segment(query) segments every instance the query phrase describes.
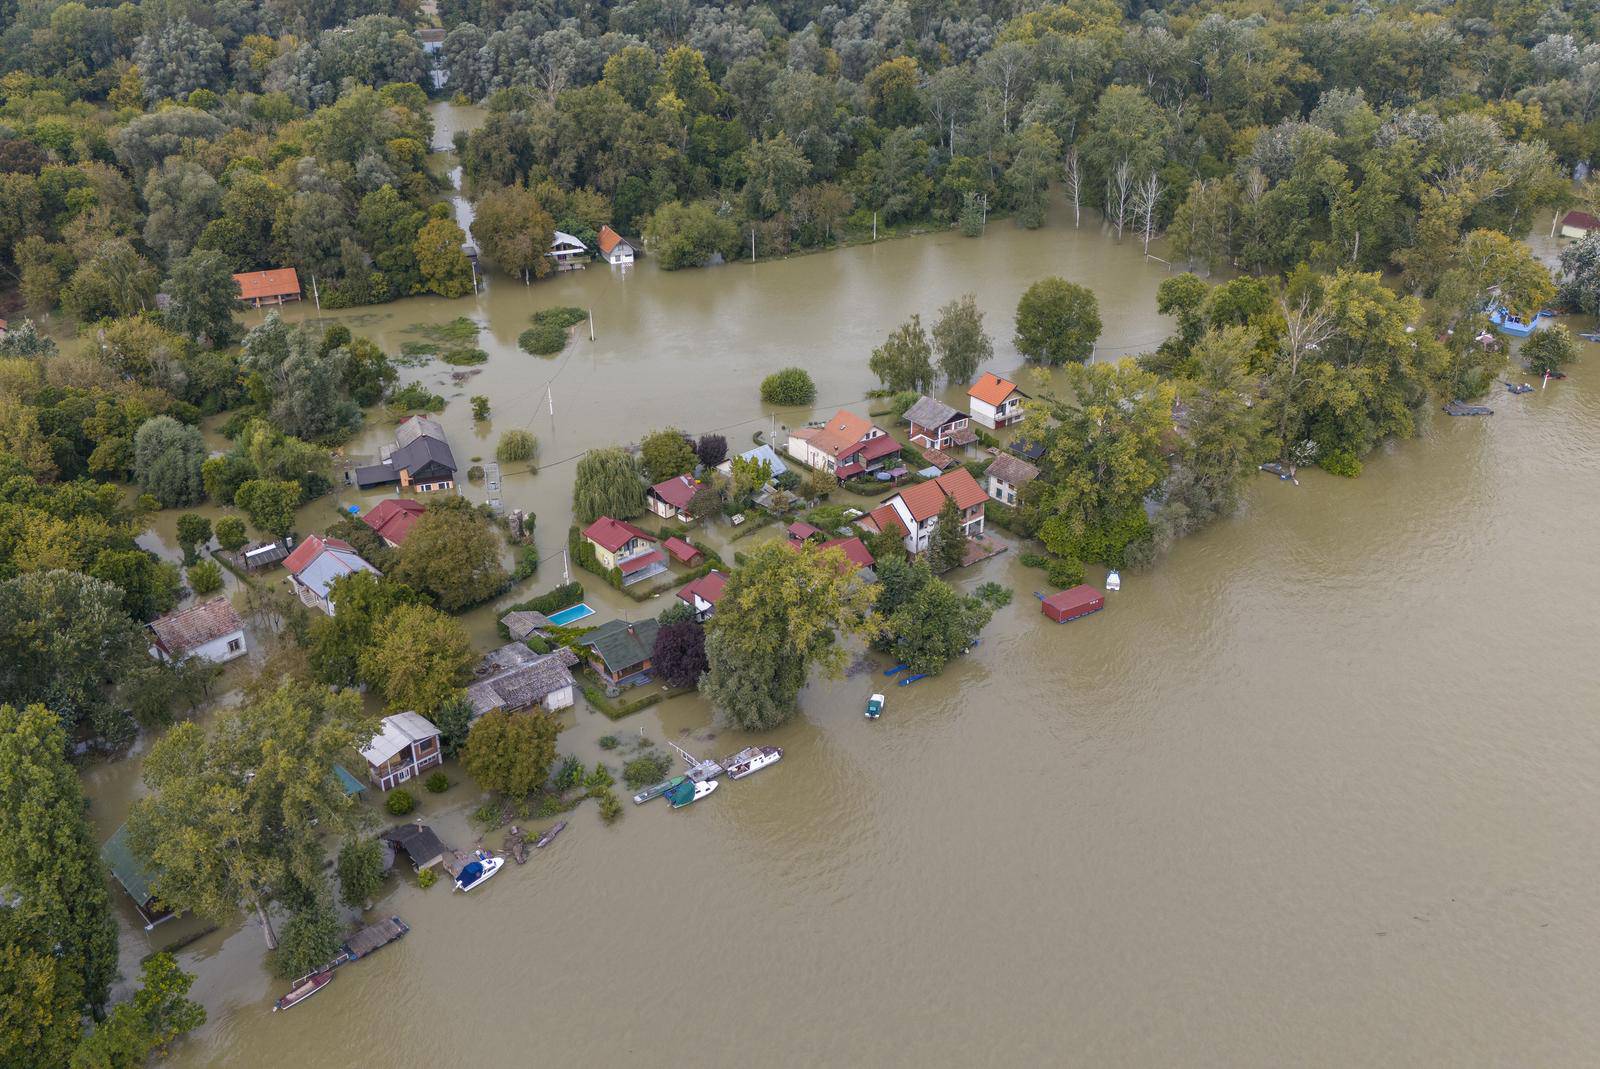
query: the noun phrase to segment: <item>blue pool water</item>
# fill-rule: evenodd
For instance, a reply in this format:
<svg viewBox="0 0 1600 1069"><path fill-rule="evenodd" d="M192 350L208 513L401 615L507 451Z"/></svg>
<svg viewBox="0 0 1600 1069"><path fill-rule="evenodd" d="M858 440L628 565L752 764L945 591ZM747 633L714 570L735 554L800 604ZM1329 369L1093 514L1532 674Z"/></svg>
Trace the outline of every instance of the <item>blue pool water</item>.
<svg viewBox="0 0 1600 1069"><path fill-rule="evenodd" d="M550 623L557 626L565 626L589 616L594 615L595 611L585 603L580 603L548 616Z"/></svg>

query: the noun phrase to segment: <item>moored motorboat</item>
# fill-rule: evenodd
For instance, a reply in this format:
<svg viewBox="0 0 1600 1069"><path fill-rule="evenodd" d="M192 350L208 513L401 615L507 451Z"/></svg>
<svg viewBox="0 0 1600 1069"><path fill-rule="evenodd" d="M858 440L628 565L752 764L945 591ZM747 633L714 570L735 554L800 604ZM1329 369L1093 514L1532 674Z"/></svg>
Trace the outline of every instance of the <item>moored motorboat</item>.
<svg viewBox="0 0 1600 1069"><path fill-rule="evenodd" d="M274 1003L273 1012L290 1008L310 997L327 985L333 978L333 972L325 970L300 978L289 992Z"/></svg>
<svg viewBox="0 0 1600 1069"><path fill-rule="evenodd" d="M699 782L686 781L667 795L673 809L682 808L705 797L714 791L718 785L713 779Z"/></svg>
<svg viewBox="0 0 1600 1069"><path fill-rule="evenodd" d="M687 776L679 774L649 787L634 796L634 804L641 804L656 797L667 794L688 780Z"/></svg>
<svg viewBox="0 0 1600 1069"><path fill-rule="evenodd" d="M723 766L730 778L736 780L750 775L782 759L783 749L776 747L764 746L748 748L723 761Z"/></svg>
<svg viewBox="0 0 1600 1069"><path fill-rule="evenodd" d="M491 855L485 851L479 850L472 859L460 871L455 880L454 889L458 891L469 891L491 878L500 870L504 863L502 858Z"/></svg>
<svg viewBox="0 0 1600 1069"><path fill-rule="evenodd" d="M870 697L866 706L865 715L867 719L876 719L880 716L885 703L885 698L883 694L875 693Z"/></svg>
<svg viewBox="0 0 1600 1069"><path fill-rule="evenodd" d="M553 841L568 824L564 821L560 821L555 825L544 833L535 843L535 848L543 848Z"/></svg>
<svg viewBox="0 0 1600 1069"><path fill-rule="evenodd" d="M1109 571L1105 583L1107 591L1119 591L1122 584L1120 573L1115 570Z"/></svg>

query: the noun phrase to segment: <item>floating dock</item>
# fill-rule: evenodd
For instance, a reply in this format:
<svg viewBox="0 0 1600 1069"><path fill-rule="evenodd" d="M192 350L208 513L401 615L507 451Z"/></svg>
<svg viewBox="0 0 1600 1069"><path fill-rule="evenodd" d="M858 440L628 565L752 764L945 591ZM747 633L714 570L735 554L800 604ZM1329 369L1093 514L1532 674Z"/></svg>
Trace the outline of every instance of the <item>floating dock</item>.
<svg viewBox="0 0 1600 1069"><path fill-rule="evenodd" d="M1443 411L1450 416L1483 416L1493 414L1493 408L1481 405L1471 405L1456 401L1451 401L1444 404Z"/></svg>
<svg viewBox="0 0 1600 1069"><path fill-rule="evenodd" d="M409 927L399 916L393 916L361 928L342 945L340 954L327 964L322 971L331 971L343 965L366 957L387 945L400 939L410 931Z"/></svg>

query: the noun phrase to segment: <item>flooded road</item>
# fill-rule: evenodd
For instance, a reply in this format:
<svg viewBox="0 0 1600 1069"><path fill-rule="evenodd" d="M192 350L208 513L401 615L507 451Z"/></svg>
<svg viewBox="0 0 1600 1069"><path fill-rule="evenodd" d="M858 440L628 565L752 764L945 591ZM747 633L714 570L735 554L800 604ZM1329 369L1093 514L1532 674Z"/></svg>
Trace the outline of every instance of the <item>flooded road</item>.
<svg viewBox="0 0 1600 1069"><path fill-rule="evenodd" d="M406 940L348 968L310 1005L274 1016L258 930L230 926L181 951L211 1022L174 1052L173 1066L639 1063L672 1057L709 1065L1124 1064L1128 1065L1591 1064L1600 1033L1591 998L1600 977L1600 659L1594 655L1600 518L1600 351L1591 345L1570 379L1523 398L1496 394L1490 419L1426 419L1420 438L1386 446L1353 482L1311 472L1298 487L1261 476L1240 515L1182 543L1150 572L1130 574L1103 613L1062 627L1045 622L1031 593L1043 580L1008 552L961 575L963 587L992 579L1016 591L975 652L939 677L889 691L884 719L868 724L860 709L881 675L811 683L799 719L760 740L786 748L784 762L678 813L652 801L607 829L587 804L554 846L467 897L393 878L376 908L412 924ZM475 318L491 361L460 385L442 364L408 371L452 398L442 418L460 459L491 455L499 431L526 426L541 437L544 466L536 475L507 472L502 499L539 515L538 543L553 555L566 536L573 456L671 423L745 447L754 431L812 417L759 404L759 378L786 363L811 368L823 416L872 387L866 355L898 321L974 290L996 340L995 370L1014 371L1010 315L1024 286L1054 272L1096 289L1110 352L1146 349L1168 331L1152 309L1163 266L1059 217L1036 233L997 223L981 242L940 234L787 261L672 274L596 267L527 288L499 277L476 299L413 301L339 316L394 352L418 323ZM597 761L599 736L643 734L715 756L745 745L692 696L613 722L579 704L560 749ZM593 309L596 327L553 360L520 354L514 341L534 310L561 303ZM469 845L477 793L466 783L421 800L421 815L457 846ZM119 823L137 775L129 761L90 773L102 835ZM124 964L180 935L182 922L124 936ZM641 611L630 601L585 581L602 612ZM490 395L494 419L474 427L466 396ZM480 643L492 641L492 608L469 617ZM372 451L393 429L372 424L355 447ZM554 555L526 590L560 581Z"/></svg>

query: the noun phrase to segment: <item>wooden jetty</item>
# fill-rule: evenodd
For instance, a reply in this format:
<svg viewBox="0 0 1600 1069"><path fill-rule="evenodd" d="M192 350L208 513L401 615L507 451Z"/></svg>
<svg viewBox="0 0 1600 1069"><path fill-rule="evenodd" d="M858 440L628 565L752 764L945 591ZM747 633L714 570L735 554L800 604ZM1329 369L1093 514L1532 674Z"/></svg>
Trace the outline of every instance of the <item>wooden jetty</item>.
<svg viewBox="0 0 1600 1069"><path fill-rule="evenodd" d="M716 761L700 759L669 740L666 744L683 759L687 768L685 773L673 776L661 782L648 787L636 794L633 799L635 804L642 804L652 799L666 794L685 780L698 783L715 779L724 772L723 764Z"/></svg>
<svg viewBox="0 0 1600 1069"><path fill-rule="evenodd" d="M342 946L339 954L321 970L328 973L343 965L366 957L387 945L400 939L410 931L409 927L399 916L392 916L362 928L347 939Z"/></svg>

